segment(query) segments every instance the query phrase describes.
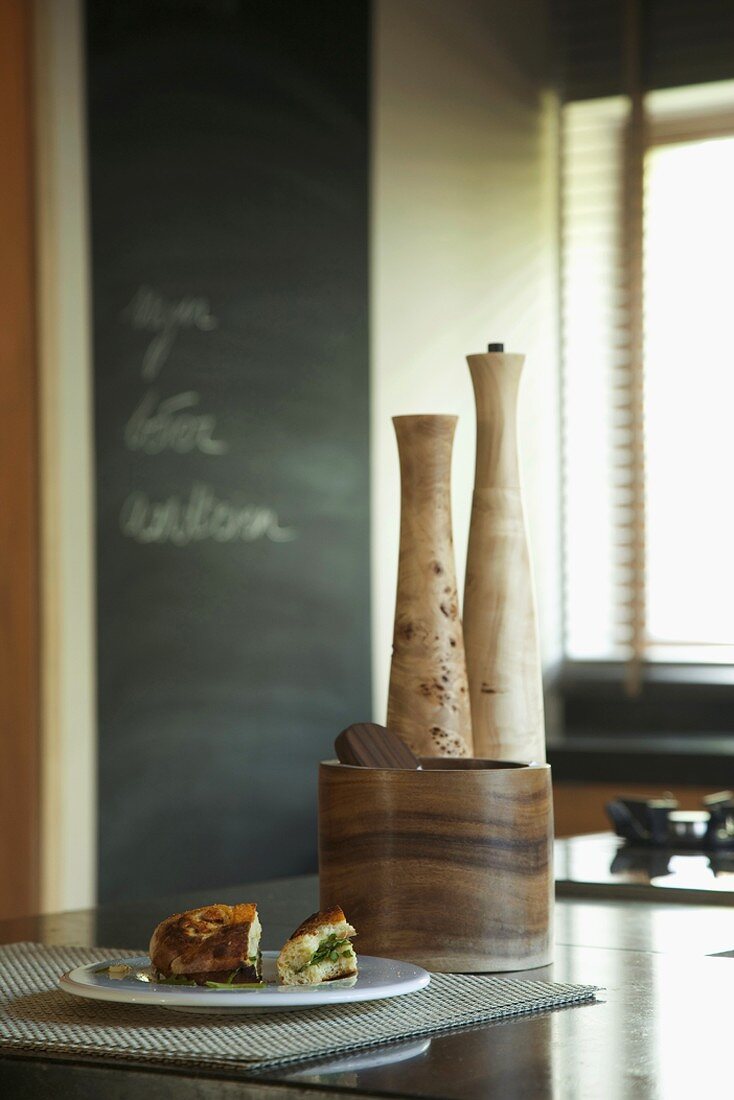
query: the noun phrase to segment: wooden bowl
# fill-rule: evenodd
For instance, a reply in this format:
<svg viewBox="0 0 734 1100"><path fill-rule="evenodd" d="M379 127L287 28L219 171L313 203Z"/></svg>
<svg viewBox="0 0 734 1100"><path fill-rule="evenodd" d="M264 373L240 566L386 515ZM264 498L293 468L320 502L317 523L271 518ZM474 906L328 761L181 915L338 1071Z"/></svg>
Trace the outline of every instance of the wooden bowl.
<svg viewBox="0 0 734 1100"><path fill-rule="evenodd" d="M434 971L457 972L514 971L544 966L552 961L554 885L552 863L553 825L550 766L546 764L520 764L473 759L424 758L422 771L370 769L323 761L319 775L319 848L321 908L339 904L358 931L358 952L414 962Z"/></svg>

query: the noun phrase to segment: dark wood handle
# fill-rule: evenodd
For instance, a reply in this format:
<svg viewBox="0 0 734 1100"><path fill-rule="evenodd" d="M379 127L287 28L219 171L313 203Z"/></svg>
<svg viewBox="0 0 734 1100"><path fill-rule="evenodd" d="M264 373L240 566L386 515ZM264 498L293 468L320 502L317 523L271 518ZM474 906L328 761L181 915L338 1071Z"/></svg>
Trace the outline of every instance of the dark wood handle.
<svg viewBox="0 0 734 1100"><path fill-rule="evenodd" d="M399 736L382 726L372 723L355 723L341 732L335 740L335 749L340 763L364 767L417 770L421 763Z"/></svg>

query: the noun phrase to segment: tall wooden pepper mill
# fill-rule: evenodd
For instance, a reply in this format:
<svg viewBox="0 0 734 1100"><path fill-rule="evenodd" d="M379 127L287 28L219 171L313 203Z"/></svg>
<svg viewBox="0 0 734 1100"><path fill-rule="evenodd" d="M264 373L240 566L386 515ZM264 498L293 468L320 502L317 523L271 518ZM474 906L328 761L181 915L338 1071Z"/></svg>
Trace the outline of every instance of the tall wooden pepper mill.
<svg viewBox="0 0 734 1100"><path fill-rule="evenodd" d="M388 704L387 724L420 756L470 756L472 752L471 718L464 647L458 599L452 532L450 497L451 452L457 417L418 415L393 417L398 444L401 474L401 518L399 564L393 649Z"/></svg>
<svg viewBox="0 0 734 1100"><path fill-rule="evenodd" d="M477 455L464 596L464 632L473 726L475 756L529 762L545 762L545 738L542 678L533 585L520 483L516 428L518 391L525 355L505 353L503 344L490 344L487 353L467 356L477 408Z"/></svg>

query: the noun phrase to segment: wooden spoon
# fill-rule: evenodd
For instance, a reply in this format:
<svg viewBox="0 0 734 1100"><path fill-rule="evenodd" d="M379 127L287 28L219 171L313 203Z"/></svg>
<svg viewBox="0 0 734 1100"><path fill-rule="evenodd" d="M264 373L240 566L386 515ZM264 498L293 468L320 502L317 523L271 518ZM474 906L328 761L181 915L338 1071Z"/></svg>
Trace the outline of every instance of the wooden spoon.
<svg viewBox="0 0 734 1100"><path fill-rule="evenodd" d="M417 770L421 768L420 761L398 735L380 725L372 723L354 723L341 732L336 739L335 748L339 761L344 764L375 768L390 769Z"/></svg>

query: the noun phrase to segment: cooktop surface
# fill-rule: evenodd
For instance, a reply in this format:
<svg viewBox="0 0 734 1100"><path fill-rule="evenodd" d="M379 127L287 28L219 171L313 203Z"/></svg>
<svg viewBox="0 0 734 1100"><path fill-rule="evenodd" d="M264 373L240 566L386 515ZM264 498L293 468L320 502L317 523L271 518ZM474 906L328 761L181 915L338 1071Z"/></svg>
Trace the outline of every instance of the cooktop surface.
<svg viewBox="0 0 734 1100"><path fill-rule="evenodd" d="M609 896L684 901L734 905L734 853L677 850L634 846L609 833L557 840L555 846L555 866L556 892L558 896Z"/></svg>

